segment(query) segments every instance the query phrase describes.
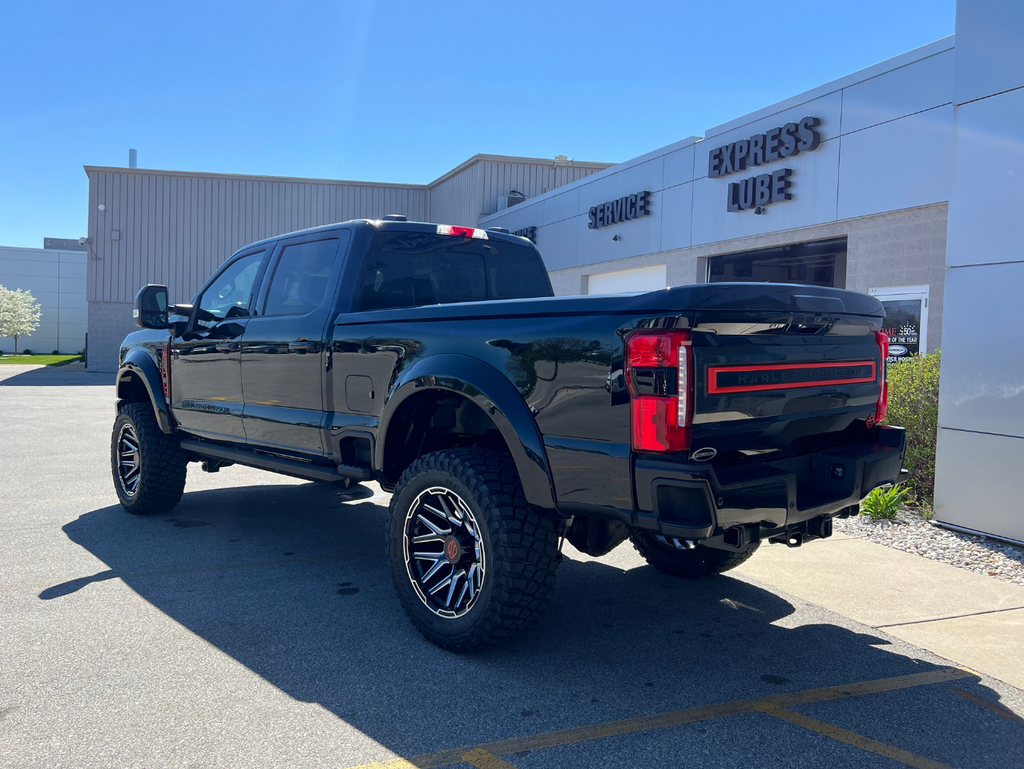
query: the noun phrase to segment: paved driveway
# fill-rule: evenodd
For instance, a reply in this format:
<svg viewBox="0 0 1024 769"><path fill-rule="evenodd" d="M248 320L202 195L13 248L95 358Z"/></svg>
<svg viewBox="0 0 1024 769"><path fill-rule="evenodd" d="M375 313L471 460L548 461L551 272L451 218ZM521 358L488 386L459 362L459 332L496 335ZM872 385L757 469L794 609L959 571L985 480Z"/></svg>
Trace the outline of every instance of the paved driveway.
<svg viewBox="0 0 1024 769"><path fill-rule="evenodd" d="M349 492L234 466L208 476L192 465L185 499L172 514L130 517L117 506L109 480L108 444L114 392L108 375L61 373L0 371L0 490L0 765L7 767L284 767L417 766L538 767L937 766L1024 767L1023 693L749 579L675 580L648 568L627 545L598 560L567 552L549 616L533 633L495 650L458 657L424 642L400 612L383 558L383 530L387 499L375 486Z"/></svg>

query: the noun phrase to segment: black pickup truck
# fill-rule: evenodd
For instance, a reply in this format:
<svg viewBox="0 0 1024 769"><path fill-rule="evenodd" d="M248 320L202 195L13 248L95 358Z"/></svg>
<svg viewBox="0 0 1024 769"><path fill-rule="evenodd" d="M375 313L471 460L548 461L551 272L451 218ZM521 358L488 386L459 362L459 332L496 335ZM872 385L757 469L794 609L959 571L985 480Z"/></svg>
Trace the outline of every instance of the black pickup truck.
<svg viewBox="0 0 1024 769"><path fill-rule="evenodd" d="M749 283L693 285L634 295L554 297L541 257L532 242L504 231L409 222L399 215L326 226L257 242L235 253L187 304L169 305L166 287L148 285L136 297L137 330L123 342L117 379L117 414L111 444L113 480L122 505L131 513L166 512L181 499L189 461L210 472L235 463L326 483L377 482L391 494L386 549L398 597L417 628L439 646L458 651L485 646L533 623L550 600L563 539L586 554L603 555L628 538L651 565L681 578L718 574L742 563L765 541L794 545L831 535L833 517L850 515L871 489L903 480L904 431L885 425L887 339L880 330L885 311L875 298L834 288Z"/></svg>

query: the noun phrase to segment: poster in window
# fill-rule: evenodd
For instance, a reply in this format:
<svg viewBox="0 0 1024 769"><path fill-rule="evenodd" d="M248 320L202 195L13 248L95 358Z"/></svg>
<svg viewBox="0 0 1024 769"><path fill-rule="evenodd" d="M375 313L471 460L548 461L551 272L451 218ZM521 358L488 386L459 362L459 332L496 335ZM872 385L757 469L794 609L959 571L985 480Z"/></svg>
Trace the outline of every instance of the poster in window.
<svg viewBox="0 0 1024 769"><path fill-rule="evenodd" d="M882 299L881 302L886 312L882 330L889 336L889 361L894 362L918 354L920 350L922 299Z"/></svg>

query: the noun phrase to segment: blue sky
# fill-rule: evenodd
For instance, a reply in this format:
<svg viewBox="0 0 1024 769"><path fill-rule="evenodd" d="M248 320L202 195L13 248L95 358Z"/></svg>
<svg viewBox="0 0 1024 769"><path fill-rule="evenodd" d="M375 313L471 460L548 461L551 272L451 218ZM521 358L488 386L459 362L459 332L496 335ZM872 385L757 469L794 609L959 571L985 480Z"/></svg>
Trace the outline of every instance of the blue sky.
<svg viewBox="0 0 1024 769"><path fill-rule="evenodd" d="M7 5L0 31L0 245L41 247L43 236L76 238L86 233L87 182L82 165L127 165L128 148L138 148L140 168L426 183L478 152L616 162L630 158L955 32L955 0L855 0L811 3L755 2L441 2L297 2L57 3L40 1Z"/></svg>

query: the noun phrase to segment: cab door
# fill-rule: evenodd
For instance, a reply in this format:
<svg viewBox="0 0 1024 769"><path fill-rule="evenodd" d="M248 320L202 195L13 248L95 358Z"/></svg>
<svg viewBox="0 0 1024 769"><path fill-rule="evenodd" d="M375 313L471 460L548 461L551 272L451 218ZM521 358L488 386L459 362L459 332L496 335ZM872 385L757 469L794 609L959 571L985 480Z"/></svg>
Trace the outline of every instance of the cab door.
<svg viewBox="0 0 1024 769"><path fill-rule="evenodd" d="M251 446L317 456L326 453L323 438L324 412L323 393L329 358L324 342L325 329L333 313L342 264L350 236L348 229L282 240L275 251L257 300L254 316L247 323L241 346L241 376L244 405L242 419L247 440Z"/></svg>
<svg viewBox="0 0 1024 769"><path fill-rule="evenodd" d="M267 252L262 249L239 255L228 261L200 291L184 333L171 339L171 411L181 430L202 437L229 442L244 443L245 435L242 423L242 398L240 364L240 343L250 316L254 294Z"/></svg>

